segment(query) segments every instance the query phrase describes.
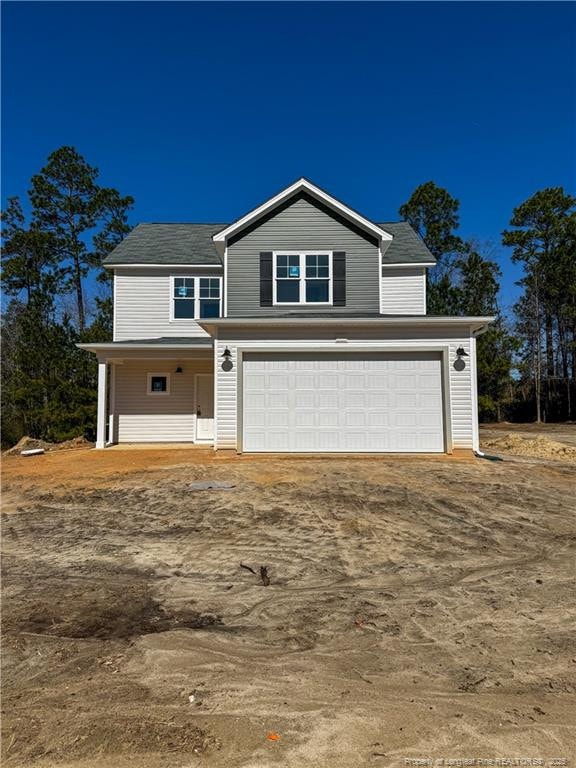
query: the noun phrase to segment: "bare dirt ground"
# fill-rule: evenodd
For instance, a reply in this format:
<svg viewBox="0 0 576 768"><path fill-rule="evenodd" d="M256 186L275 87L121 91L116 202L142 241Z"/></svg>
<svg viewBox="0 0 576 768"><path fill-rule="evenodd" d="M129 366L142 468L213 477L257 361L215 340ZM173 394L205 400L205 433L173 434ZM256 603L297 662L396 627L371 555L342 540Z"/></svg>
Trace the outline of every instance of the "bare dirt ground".
<svg viewBox="0 0 576 768"><path fill-rule="evenodd" d="M574 639L575 467L566 461L523 457L500 462L409 459L303 459L214 457L208 450L78 450L28 458L13 456L4 459L3 564L3 766L222 768L405 766L405 758L576 758L576 650ZM190 491L190 482L213 479L236 484L231 491ZM264 587L257 571L267 565L271 583Z"/></svg>

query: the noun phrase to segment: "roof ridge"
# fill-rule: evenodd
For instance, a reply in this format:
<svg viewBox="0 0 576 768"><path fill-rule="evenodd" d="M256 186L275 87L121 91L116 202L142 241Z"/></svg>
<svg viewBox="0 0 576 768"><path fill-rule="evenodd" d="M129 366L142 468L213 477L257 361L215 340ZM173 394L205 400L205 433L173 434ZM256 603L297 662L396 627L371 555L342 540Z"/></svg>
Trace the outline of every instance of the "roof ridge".
<svg viewBox="0 0 576 768"><path fill-rule="evenodd" d="M146 225L175 225L198 226L222 226L223 222L210 222L170 221L143 221L145 222L140 222L135 226Z"/></svg>

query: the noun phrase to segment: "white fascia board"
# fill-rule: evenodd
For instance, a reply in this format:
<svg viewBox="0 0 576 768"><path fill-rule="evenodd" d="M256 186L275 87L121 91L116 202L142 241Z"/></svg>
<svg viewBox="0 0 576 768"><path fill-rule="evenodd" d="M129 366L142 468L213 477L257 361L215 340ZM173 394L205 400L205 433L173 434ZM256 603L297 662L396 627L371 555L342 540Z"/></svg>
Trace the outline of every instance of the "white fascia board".
<svg viewBox="0 0 576 768"><path fill-rule="evenodd" d="M307 327L324 326L352 327L373 326L422 326L427 327L468 326L471 333L478 334L495 320L493 316L487 317L430 317L423 316L408 316L368 318L363 319L339 317L333 318L251 318L243 319L227 318L197 323L214 338L218 337L218 328L261 326L264 335L267 328L287 326Z"/></svg>
<svg viewBox="0 0 576 768"><path fill-rule="evenodd" d="M182 264L156 263L118 263L116 264L104 264L103 267L109 269L123 268L121 269L138 268L165 269L202 269L223 270L223 264L196 264L192 263Z"/></svg>
<svg viewBox="0 0 576 768"><path fill-rule="evenodd" d="M167 350L179 350L183 351L190 350L196 351L203 350L211 353L213 349L213 345L201 344L203 345L195 344L142 344L136 343L124 344L121 341L112 343L79 343L74 346L94 353L115 351L138 350L154 351Z"/></svg>
<svg viewBox="0 0 576 768"><path fill-rule="evenodd" d="M401 268L418 267L432 267L436 266L436 262L397 262L393 263L381 263L382 268L396 268L403 267Z"/></svg>
<svg viewBox="0 0 576 768"><path fill-rule="evenodd" d="M214 235L212 239L215 243L224 242L234 233L265 214L283 202L291 196L303 190L320 200L332 208L339 211L343 216L355 222L362 227L370 231L382 241L390 241L394 238L387 232L331 196L304 178L301 178L278 194L244 216L220 232Z"/></svg>

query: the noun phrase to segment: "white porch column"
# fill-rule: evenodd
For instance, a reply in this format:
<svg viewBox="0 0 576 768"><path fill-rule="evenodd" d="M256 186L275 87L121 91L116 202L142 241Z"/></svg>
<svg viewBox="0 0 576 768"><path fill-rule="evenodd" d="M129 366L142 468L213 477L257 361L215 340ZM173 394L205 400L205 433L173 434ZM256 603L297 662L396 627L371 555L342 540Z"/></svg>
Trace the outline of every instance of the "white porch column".
<svg viewBox="0 0 576 768"><path fill-rule="evenodd" d="M107 363L99 360L98 365L98 393L97 416L97 428L96 449L104 449L106 442L107 412Z"/></svg>

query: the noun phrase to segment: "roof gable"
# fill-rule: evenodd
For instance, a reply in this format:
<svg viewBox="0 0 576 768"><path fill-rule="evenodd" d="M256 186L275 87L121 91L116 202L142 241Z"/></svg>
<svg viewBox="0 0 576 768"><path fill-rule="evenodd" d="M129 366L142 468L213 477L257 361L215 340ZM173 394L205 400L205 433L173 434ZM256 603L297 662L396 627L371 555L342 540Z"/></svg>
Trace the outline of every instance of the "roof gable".
<svg viewBox="0 0 576 768"><path fill-rule="evenodd" d="M304 194L317 201L354 225L369 233L380 241L387 242L392 240L392 236L378 225L370 221L354 210L329 194L306 179L302 177L268 200L213 236L213 242L222 254L227 240L246 228L256 224L259 220L269 215L278 208L284 205L293 197Z"/></svg>

